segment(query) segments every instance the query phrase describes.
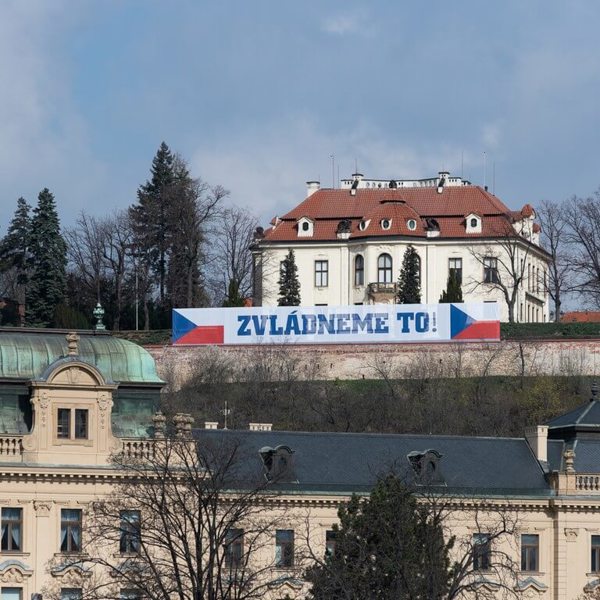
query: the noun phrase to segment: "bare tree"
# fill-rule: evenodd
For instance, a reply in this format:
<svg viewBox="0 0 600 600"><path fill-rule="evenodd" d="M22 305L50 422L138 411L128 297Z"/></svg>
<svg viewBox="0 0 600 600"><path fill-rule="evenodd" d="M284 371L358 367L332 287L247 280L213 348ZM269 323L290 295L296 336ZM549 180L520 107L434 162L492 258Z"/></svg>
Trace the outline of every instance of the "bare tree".
<svg viewBox="0 0 600 600"><path fill-rule="evenodd" d="M570 290L571 279L572 259L568 256L566 245L568 231L566 215L569 211L565 204L544 200L540 204L536 214L540 221L542 230L542 243L549 256L547 277L542 282L554 305L554 321L559 322L564 294Z"/></svg>
<svg viewBox="0 0 600 600"><path fill-rule="evenodd" d="M511 323L515 321L515 308L518 298L519 292L528 276L529 259L533 252L533 244L524 236L532 234L524 227L516 230L509 218L507 217L502 219L495 228L493 242L489 242L482 245L473 245L470 251L472 256L483 268L484 275L483 280L477 280L473 277L467 284L471 291L485 287L489 290L500 290L508 310L508 318Z"/></svg>
<svg viewBox="0 0 600 600"><path fill-rule="evenodd" d="M260 551L265 544L270 544L274 524L272 511L265 510L269 483L260 469L253 469L259 456L247 456L249 450L233 436L193 439L190 428L192 419L185 414L175 415L176 434L166 438L160 421L155 418L157 433L155 439L130 443L113 461L116 472L114 493L93 503L86 514L86 529L80 552L72 561L89 575L83 583L83 598L93 600L122 598L124 589L134 597L156 600L242 600L262 597L271 580L272 563ZM63 556L51 568L69 569Z"/></svg>
<svg viewBox="0 0 600 600"><path fill-rule="evenodd" d="M169 205L171 240L167 286L172 306L177 307L191 307L205 304L201 287L202 266L206 253L204 248L207 238L207 230L218 213L222 200L230 193L221 186L211 187L200 179L194 179L189 176L185 162L181 157L177 156L174 163L175 172L179 173L176 182L167 190Z"/></svg>
<svg viewBox="0 0 600 600"><path fill-rule="evenodd" d="M127 211L120 211L113 216L103 220L102 224L104 243L102 253L106 266L106 271L113 283L115 308L112 329L118 332L124 305L124 287L126 278L132 267L130 250L132 246L133 236L129 215Z"/></svg>
<svg viewBox="0 0 600 600"><path fill-rule="evenodd" d="M246 298L252 295L252 256L249 249L254 240L254 236L258 222L256 218L246 210L235 206L223 210L219 215L214 232L213 243L213 258L211 262L212 286L216 304L221 304L228 293L229 287L232 283L240 296Z"/></svg>
<svg viewBox="0 0 600 600"><path fill-rule="evenodd" d="M564 216L568 229L565 241L575 250L570 257L569 266L575 274L576 280L572 289L597 305L600 303L600 189L592 196L585 199L574 197L566 204Z"/></svg>
<svg viewBox="0 0 600 600"><path fill-rule="evenodd" d="M64 236L67 243L67 255L72 268L77 276L80 283L84 285L91 297L100 302L101 290L105 272L105 264L104 253L106 229L102 220L88 215L83 210L77 219L75 227L66 230Z"/></svg>

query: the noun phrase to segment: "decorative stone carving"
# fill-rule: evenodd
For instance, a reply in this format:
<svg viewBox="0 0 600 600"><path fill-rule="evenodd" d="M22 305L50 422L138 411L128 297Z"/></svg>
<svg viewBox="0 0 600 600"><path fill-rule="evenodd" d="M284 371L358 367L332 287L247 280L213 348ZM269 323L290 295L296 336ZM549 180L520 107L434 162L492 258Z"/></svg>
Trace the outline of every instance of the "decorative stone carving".
<svg viewBox="0 0 600 600"><path fill-rule="evenodd" d="M111 401L107 393L99 393L98 399L99 419L99 424L101 429L105 429L106 427L107 412L111 404Z"/></svg>
<svg viewBox="0 0 600 600"><path fill-rule="evenodd" d="M36 515L40 517L44 517L49 516L53 503L52 501L34 501L33 503L35 512L36 510Z"/></svg>
<svg viewBox="0 0 600 600"><path fill-rule="evenodd" d="M565 472L570 473L575 473L574 463L575 457L575 453L573 449L567 449L563 454L565 468Z"/></svg>
<svg viewBox="0 0 600 600"><path fill-rule="evenodd" d="M15 567L11 567L4 572L0 577L0 581L3 583L23 583L24 579L23 573Z"/></svg>
<svg viewBox="0 0 600 600"><path fill-rule="evenodd" d="M569 528L565 528L564 530L564 534L568 542L572 542L576 541L578 534L579 529Z"/></svg>
<svg viewBox="0 0 600 600"><path fill-rule="evenodd" d="M79 353L78 347L78 343L80 339L79 335L75 332L70 332L66 335L66 339L68 344L68 353L67 351L68 356L77 356Z"/></svg>
<svg viewBox="0 0 600 600"><path fill-rule="evenodd" d="M163 413L159 409L152 419L154 427L154 437L160 439L165 438L166 424L166 418Z"/></svg>

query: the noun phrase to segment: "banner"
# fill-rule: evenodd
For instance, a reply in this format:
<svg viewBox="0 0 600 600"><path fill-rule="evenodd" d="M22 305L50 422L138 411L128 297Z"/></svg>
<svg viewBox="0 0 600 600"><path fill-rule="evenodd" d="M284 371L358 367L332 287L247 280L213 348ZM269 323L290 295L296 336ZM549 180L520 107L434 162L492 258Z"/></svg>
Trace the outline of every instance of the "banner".
<svg viewBox="0 0 600 600"><path fill-rule="evenodd" d="M173 345L203 345L207 344L228 345L277 344L338 344L473 341L495 341L500 340L499 306L495 302L489 303L411 305L391 304L382 304L354 306L322 306L231 308L213 308L173 309Z"/></svg>

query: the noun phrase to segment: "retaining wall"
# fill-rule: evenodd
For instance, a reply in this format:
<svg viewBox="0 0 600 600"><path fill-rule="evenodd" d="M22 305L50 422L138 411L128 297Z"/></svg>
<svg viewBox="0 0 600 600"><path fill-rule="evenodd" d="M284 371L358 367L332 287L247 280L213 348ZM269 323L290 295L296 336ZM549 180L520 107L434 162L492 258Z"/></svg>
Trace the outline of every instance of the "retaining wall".
<svg viewBox="0 0 600 600"><path fill-rule="evenodd" d="M197 376L218 381L219 373L239 381L251 380L328 379L462 377L493 375L527 376L542 375L597 375L600 371L600 340L563 340L507 341L484 343L342 345L232 346L145 346L156 360L159 375L177 389L192 377Z"/></svg>

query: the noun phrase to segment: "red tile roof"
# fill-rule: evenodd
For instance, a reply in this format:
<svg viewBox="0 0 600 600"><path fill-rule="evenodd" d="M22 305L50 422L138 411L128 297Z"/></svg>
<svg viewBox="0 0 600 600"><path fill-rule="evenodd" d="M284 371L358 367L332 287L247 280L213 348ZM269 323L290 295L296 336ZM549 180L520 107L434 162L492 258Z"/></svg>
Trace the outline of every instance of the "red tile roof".
<svg viewBox="0 0 600 600"><path fill-rule="evenodd" d="M318 190L285 215L273 223L273 227L265 231L265 241L277 241L312 242L317 241L336 240L338 224L343 218L351 221L351 238L397 236L426 237L428 220L435 219L439 225L439 238L473 238L505 236L507 232L513 234L511 223L514 218L522 218L521 212L511 211L494 195L477 186L445 187L442 193L438 193L436 188L374 189L358 189L353 196L348 189L326 189ZM466 233L465 216L473 213L482 216L482 233ZM297 222L302 216L314 220L314 234L309 237L298 237ZM383 219L391 220L391 227L386 231L380 226ZM416 220L417 226L414 231L409 230L407 224L410 219ZM369 221L365 230L358 229L360 221Z"/></svg>
<svg viewBox="0 0 600 600"><path fill-rule="evenodd" d="M572 311L564 314L561 318L561 322L583 322L600 323L600 311Z"/></svg>

